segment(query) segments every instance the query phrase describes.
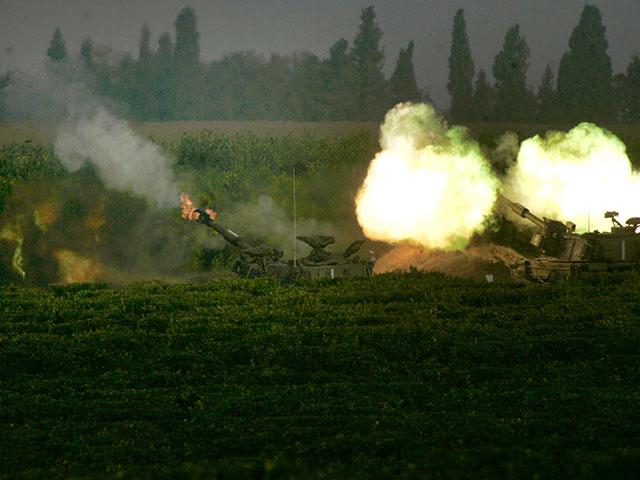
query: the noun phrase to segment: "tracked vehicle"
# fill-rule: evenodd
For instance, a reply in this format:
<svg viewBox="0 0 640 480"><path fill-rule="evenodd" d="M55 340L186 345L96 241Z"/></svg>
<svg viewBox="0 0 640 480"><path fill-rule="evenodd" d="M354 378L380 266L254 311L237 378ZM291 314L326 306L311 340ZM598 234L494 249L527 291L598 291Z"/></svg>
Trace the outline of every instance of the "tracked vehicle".
<svg viewBox="0 0 640 480"><path fill-rule="evenodd" d="M623 226L617 219L618 213L613 211L606 212L604 217L612 220L611 232L601 232L597 231L581 234L575 233L575 224L571 222L563 223L557 220L537 217L521 204L512 201L502 195L498 195L498 200L509 208L517 215L530 221L543 231L532 234L531 244L539 248L542 253L540 257L520 262L516 267L516 273L527 279L546 282L560 281L583 272L628 270L633 269L640 270L640 233L636 232L640 224L640 217L629 218Z"/></svg>
<svg viewBox="0 0 640 480"><path fill-rule="evenodd" d="M269 277L275 277L284 282L289 282L302 277L312 278L325 277L334 278L340 276L371 276L376 259L361 260L355 255L364 243L364 240L355 241L342 253L332 253L325 250L327 246L335 242L335 238L331 236L298 236L297 239L312 247L311 253L307 256L296 260L282 260L283 252L280 248L264 245L252 246L234 232L226 228L210 216L208 212L202 209L195 209L197 215L197 221L208 226L217 232L229 243L238 249L247 258L236 263L234 271L244 278Z"/></svg>

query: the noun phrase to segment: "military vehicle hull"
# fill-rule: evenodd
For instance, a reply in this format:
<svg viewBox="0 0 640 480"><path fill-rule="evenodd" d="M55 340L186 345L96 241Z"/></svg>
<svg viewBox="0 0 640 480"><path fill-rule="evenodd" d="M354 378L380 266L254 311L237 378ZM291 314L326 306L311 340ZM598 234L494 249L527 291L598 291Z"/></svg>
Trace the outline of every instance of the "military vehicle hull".
<svg viewBox="0 0 640 480"><path fill-rule="evenodd" d="M192 213L188 211L187 216L192 216L195 220L208 226L219 234L229 243L239 250L247 258L237 262L233 270L240 276L244 278L270 277L278 279L284 283L289 283L298 278L332 278L344 276L357 276L370 277L373 271L374 259L368 261L360 260L355 254L364 244L363 240L354 241L343 253L332 253L325 250L326 246L336 241L332 236L298 236L297 238L312 247L311 253L306 257L301 258L296 261L290 260L282 260L282 250L276 247L270 247L266 245L253 246L249 244L237 234L221 225L206 211L202 209L194 209Z"/></svg>
<svg viewBox="0 0 640 480"><path fill-rule="evenodd" d="M515 273L528 280L547 282L561 281L584 272L601 272L640 269L640 234L635 232L640 224L640 219L635 217L627 220L625 227L615 219L617 212L607 212L604 217L612 219L611 232L592 232L581 234L574 233L575 225L569 221L565 224L558 221L545 218L541 219L532 214L525 207L499 195L499 201L510 208L516 214L530 221L542 229L543 233L534 233L531 243L542 250L543 256L521 262L515 266Z"/></svg>

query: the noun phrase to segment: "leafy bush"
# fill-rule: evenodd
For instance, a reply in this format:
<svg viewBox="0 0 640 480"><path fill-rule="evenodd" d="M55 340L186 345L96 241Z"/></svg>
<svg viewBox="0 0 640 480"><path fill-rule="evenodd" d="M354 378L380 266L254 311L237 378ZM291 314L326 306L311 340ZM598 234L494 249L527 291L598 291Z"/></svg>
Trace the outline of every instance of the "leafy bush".
<svg viewBox="0 0 640 480"><path fill-rule="evenodd" d="M54 157L50 150L38 145L33 144L29 142L25 142L21 144L13 143L0 146L0 211L2 211L3 199L9 194L16 183L24 181L57 177L64 175L66 170L57 158Z"/></svg>

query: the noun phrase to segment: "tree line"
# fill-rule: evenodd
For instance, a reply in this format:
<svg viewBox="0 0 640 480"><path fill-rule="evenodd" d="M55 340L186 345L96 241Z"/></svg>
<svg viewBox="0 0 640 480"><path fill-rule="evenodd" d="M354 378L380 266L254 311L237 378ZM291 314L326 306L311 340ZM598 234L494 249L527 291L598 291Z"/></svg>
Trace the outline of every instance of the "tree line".
<svg viewBox="0 0 640 480"><path fill-rule="evenodd" d="M451 51L449 58L449 80L447 87L451 97L450 117L456 121L488 121L537 122L546 123L590 121L606 123L640 121L640 60L637 55L632 57L626 72L613 76L611 60L607 53L608 44L601 15L596 6L585 5L578 24L573 30L569 42L569 49L560 59L557 75L548 63L536 92L527 86L527 71L530 64L530 51L525 39L521 34L517 24L510 27L506 32L501 51L495 56L492 71L495 83L490 85L485 71L481 69L476 74L470 51L463 10L458 10L454 18Z"/></svg>
<svg viewBox="0 0 640 480"><path fill-rule="evenodd" d="M377 23L374 6L362 10L358 29L352 43L342 38L333 44L326 59L307 52L264 57L251 52L232 53L209 63L201 62L196 12L191 8L184 8L176 17L174 38L168 33L161 34L154 52L149 26L142 26L137 59L125 54L115 64L94 48L90 38L84 39L79 52L79 65L92 79L96 93L116 100L128 106L130 118L137 120L218 120L379 121L394 104L406 101L430 101L428 93L418 88L413 64L414 42L401 49L390 79L381 72L385 61L382 31ZM570 38L568 51L563 55L557 72L548 64L536 90L528 86L527 73L530 63L530 49L517 24L507 30L501 50L495 55L490 78L483 69L475 70L462 8L455 13L453 23L447 88L451 98L450 108L445 113L454 122L477 122L488 121L553 123L587 121L603 122L640 122L640 59L633 55L625 73L613 75L602 17L597 7L586 5ZM50 62L71 61L60 29L56 29L46 52ZM0 79L0 91L11 81L8 75Z"/></svg>

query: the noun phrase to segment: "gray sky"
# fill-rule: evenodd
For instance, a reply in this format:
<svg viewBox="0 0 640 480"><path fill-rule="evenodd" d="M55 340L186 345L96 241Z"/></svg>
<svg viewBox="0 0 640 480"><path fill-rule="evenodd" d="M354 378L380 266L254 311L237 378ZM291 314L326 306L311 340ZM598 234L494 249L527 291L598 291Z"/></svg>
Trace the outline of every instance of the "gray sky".
<svg viewBox="0 0 640 480"><path fill-rule="evenodd" d="M94 45L105 45L137 55L141 26L145 23L151 28L153 49L157 48L157 38L166 31L174 38L174 21L181 9L188 5L196 10L200 35L201 61L206 62L216 60L229 53L250 50L267 55L274 53L286 54L305 50L326 59L330 47L340 38L346 38L351 44L357 31L361 9L374 4L378 23L384 34L382 41L386 55L385 74L391 74L399 52L411 40L415 41L414 60L418 85L428 91L438 106L446 107L449 101L446 88L453 16L458 8L464 8L470 45L476 69L485 69L491 79L492 59L500 50L507 28L517 22L531 50L531 65L528 76L529 84L537 87L547 62L556 70L561 56L568 48L568 40L586 2L598 6L603 16L614 73L625 71L632 55L640 54L640 0L610 0L585 2L578 0L264 0L0 0L0 70L23 68L42 61L55 28L60 27L70 55L77 56L83 39L90 37Z"/></svg>

